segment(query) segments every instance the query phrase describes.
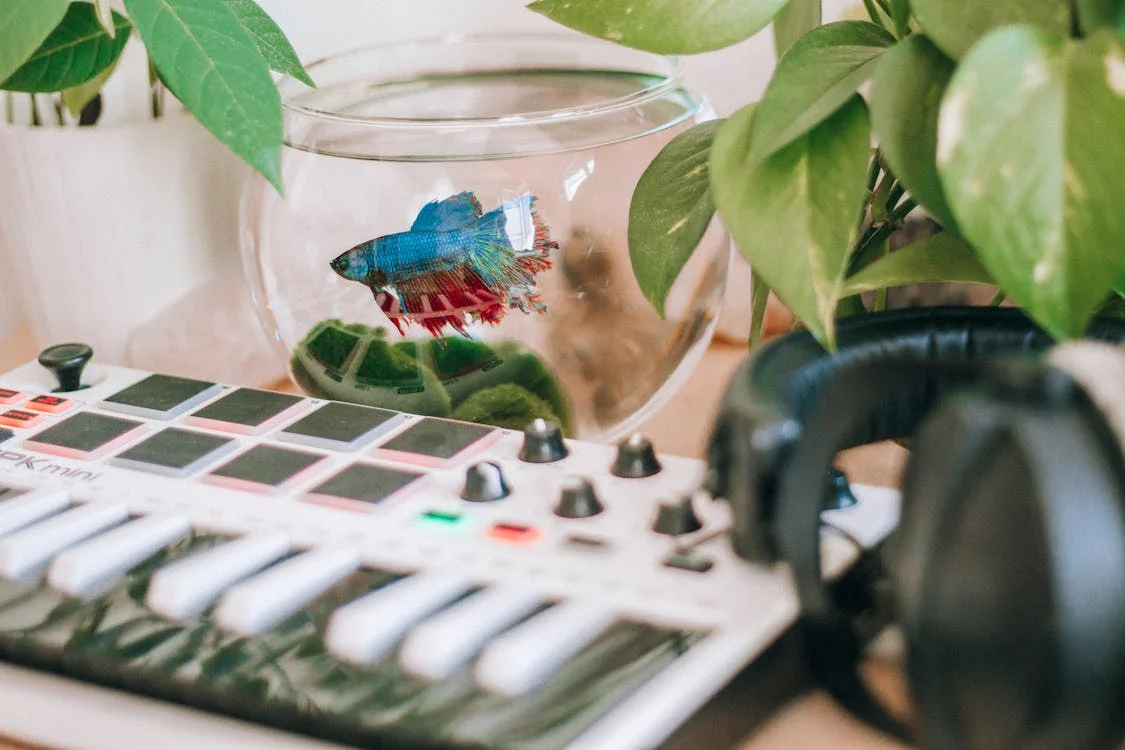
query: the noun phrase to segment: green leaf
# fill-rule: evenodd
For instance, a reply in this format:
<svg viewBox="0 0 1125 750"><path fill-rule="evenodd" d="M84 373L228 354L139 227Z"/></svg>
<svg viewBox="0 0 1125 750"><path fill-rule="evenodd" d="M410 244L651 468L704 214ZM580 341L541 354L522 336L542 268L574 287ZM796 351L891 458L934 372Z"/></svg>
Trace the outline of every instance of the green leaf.
<svg viewBox="0 0 1125 750"><path fill-rule="evenodd" d="M674 137L647 167L635 188L630 208L628 242L631 260L635 275L643 293L662 317L668 292L709 226L715 210L711 196L708 163L712 141L721 121L713 120L698 125Z"/></svg>
<svg viewBox="0 0 1125 750"><path fill-rule="evenodd" d="M1062 35L1068 34L1071 26L1071 13L1070 0L912 0L912 9L923 30L943 52L957 60L963 57L975 43L993 29L1003 26L1024 24L1038 26Z"/></svg>
<svg viewBox="0 0 1125 750"><path fill-rule="evenodd" d="M3 89L33 93L56 92L86 83L115 64L129 39L130 23L125 17L115 13L114 22L117 32L113 37L99 23L93 3L75 2L70 5L63 20L24 64L0 85Z"/></svg>
<svg viewBox="0 0 1125 750"><path fill-rule="evenodd" d="M926 283L947 282L994 284L994 280L981 263L974 250L961 238L952 232L945 231L921 239L903 248L884 255L844 282L843 295L854 295L887 288Z"/></svg>
<svg viewBox="0 0 1125 750"><path fill-rule="evenodd" d="M691 54L719 49L747 39L766 27L785 4L787 0L710 0L699 2L680 0L633 0L627 3L616 0L535 0L526 7L563 25L581 32L632 47L662 54Z"/></svg>
<svg viewBox="0 0 1125 750"><path fill-rule="evenodd" d="M1031 316L1057 338L1078 336L1125 266L1125 215L1119 202L1125 193L1125 141L1120 130L1125 118L1125 44L1115 32L1103 29L1084 41L1071 41L1031 27L1008 27L993 32L975 47L958 67L944 98L939 124L937 161L947 197L962 235L976 248L984 264L1010 297L1026 307Z"/></svg>
<svg viewBox="0 0 1125 750"><path fill-rule="evenodd" d="M115 25L114 14L110 4L110 0L93 0L97 18L99 22L109 35L114 36L117 30Z"/></svg>
<svg viewBox="0 0 1125 750"><path fill-rule="evenodd" d="M125 7L167 87L207 129L281 191L282 112L280 98L265 60L225 0L125 0Z"/></svg>
<svg viewBox="0 0 1125 750"><path fill-rule="evenodd" d="M760 276L751 269L751 321L749 339L749 348L753 349L761 340L765 319L765 315L771 290L769 286Z"/></svg>
<svg viewBox="0 0 1125 750"><path fill-rule="evenodd" d="M98 94L116 68L116 61L92 79L77 86L63 90L61 94L62 102L72 116L78 117L85 108Z"/></svg>
<svg viewBox="0 0 1125 750"><path fill-rule="evenodd" d="M776 55L780 57L794 42L808 32L820 26L822 22L822 0L790 0L775 17L773 21L773 35Z"/></svg>
<svg viewBox="0 0 1125 750"><path fill-rule="evenodd" d="M943 95L956 65L922 35L912 35L898 44L883 56L876 68L873 80L871 103L872 126L887 164L917 202L947 228L954 229L955 223L945 197L936 164L938 120Z"/></svg>
<svg viewBox="0 0 1125 750"><path fill-rule="evenodd" d="M62 20L67 13L69 0L4 0L0 5L0 80L5 80L21 66L35 51Z"/></svg>
<svg viewBox="0 0 1125 750"><path fill-rule="evenodd" d="M1089 34L1099 28L1106 27L1115 27L1125 7L1121 0L1075 0L1077 14L1079 26L1083 33Z"/></svg>
<svg viewBox="0 0 1125 750"><path fill-rule="evenodd" d="M314 87L314 83L309 76L287 37L272 18L253 0L227 0L228 4L239 18L244 28L255 42L258 50L266 60L271 69Z"/></svg>
<svg viewBox="0 0 1125 750"><path fill-rule="evenodd" d="M780 60L754 116L751 154L752 160L762 160L784 148L825 120L847 102L872 73L879 58L895 41L892 35L877 25L866 21L840 21L816 28L794 43Z"/></svg>
<svg viewBox="0 0 1125 750"><path fill-rule="evenodd" d="M711 154L712 190L719 213L753 270L828 349L835 348L834 314L850 250L855 240L860 212L866 200L866 176L870 152L867 108L859 96L855 96L817 127L763 162L751 159L750 139L756 113L753 105L744 108L727 120L716 135Z"/></svg>

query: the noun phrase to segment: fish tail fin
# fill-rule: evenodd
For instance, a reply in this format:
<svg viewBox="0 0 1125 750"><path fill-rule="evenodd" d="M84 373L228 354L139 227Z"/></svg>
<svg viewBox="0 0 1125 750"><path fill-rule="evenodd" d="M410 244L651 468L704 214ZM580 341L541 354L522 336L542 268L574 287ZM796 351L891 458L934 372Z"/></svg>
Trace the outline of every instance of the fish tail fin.
<svg viewBox="0 0 1125 750"><path fill-rule="evenodd" d="M530 300L538 300L538 295L532 292L536 274L552 267L551 252L559 246L551 240L548 228L536 210L534 196L527 194L518 199L506 202L496 209L481 216L472 228L473 238L468 261L491 288L506 290L510 302L524 310L524 305L536 306Z"/></svg>
<svg viewBox="0 0 1125 750"><path fill-rule="evenodd" d="M536 197L530 194L525 194L519 198L503 203L500 208L504 211L506 218L506 232L516 253L518 261L525 269L532 273L537 273L552 267L551 252L558 249L557 242L552 241L548 228L535 207Z"/></svg>

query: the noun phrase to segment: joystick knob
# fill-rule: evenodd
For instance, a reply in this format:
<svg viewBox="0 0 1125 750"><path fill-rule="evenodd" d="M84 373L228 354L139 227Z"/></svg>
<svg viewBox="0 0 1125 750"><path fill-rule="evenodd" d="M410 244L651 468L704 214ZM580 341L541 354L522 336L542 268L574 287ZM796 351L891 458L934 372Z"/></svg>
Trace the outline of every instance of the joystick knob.
<svg viewBox="0 0 1125 750"><path fill-rule="evenodd" d="M642 435L636 434L618 444L616 458L611 470L613 475L626 478L641 478L651 476L660 472L662 468L650 440Z"/></svg>
<svg viewBox="0 0 1125 750"><path fill-rule="evenodd" d="M508 497L510 491L499 465L491 462L481 462L472 466L467 470L464 484L460 495L462 499L472 502L492 502Z"/></svg>
<svg viewBox="0 0 1125 750"><path fill-rule="evenodd" d="M684 495L678 501L662 503L659 507L653 526L653 530L658 533L670 535L678 535L693 532L703 527L695 512L690 495Z"/></svg>
<svg viewBox="0 0 1125 750"><path fill-rule="evenodd" d="M556 423L537 417L524 431L524 438L519 457L523 461L533 463L551 463L567 457L569 453L564 441L561 429Z"/></svg>
<svg viewBox="0 0 1125 750"><path fill-rule="evenodd" d="M597 496L594 486L587 478L570 479L563 485L558 503L554 509L555 515L566 518L585 518L600 514L605 509Z"/></svg>
<svg viewBox="0 0 1125 750"><path fill-rule="evenodd" d="M58 380L59 386L55 392L65 392L76 391L82 389L81 380L82 374L87 364L93 356L93 351L91 347L85 344L77 343L67 343L50 347L44 350L39 354L38 361L42 366L52 371Z"/></svg>

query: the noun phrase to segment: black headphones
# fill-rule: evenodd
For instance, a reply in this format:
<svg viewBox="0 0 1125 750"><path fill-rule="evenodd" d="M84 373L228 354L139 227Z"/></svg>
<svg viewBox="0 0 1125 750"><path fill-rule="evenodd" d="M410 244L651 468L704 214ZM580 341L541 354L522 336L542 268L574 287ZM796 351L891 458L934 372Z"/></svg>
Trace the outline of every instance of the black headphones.
<svg viewBox="0 0 1125 750"><path fill-rule="evenodd" d="M844 319L837 324L838 353L830 355L807 333L790 334L760 347L734 376L722 403L709 450L709 491L732 504L732 541L739 554L755 561L788 563L803 607L799 623L814 674L846 708L884 732L931 750L1021 748L1078 750L1117 747L1125 729L1125 499L1125 351L1108 345L1125 342L1125 321L1095 319L1084 342L1060 346L1016 308L918 308ZM901 522L882 551L883 583L890 588L893 614L905 635L907 677L917 716L909 724L891 714L874 698L857 672L867 638L852 612L840 607L821 574L819 541L831 467L838 450L892 438L909 438L912 450L903 481Z"/></svg>

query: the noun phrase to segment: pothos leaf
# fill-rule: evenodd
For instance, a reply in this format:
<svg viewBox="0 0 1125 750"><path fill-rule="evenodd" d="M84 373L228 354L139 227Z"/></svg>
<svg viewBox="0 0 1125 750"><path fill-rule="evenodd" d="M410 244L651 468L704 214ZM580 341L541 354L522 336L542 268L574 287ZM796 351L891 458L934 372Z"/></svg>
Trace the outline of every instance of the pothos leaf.
<svg viewBox="0 0 1125 750"><path fill-rule="evenodd" d="M822 22L822 0L790 0L773 19L773 32L775 52L778 57L782 56L793 43L810 31L820 26Z"/></svg>
<svg viewBox="0 0 1125 750"><path fill-rule="evenodd" d="M751 104L728 119L716 135L711 154L712 188L717 208L751 267L823 345L835 349L834 317L849 253L854 242L861 209L867 197L866 177L870 153L868 111L861 98L855 95L826 120L782 150L762 161L752 160L750 141L756 110Z"/></svg>
<svg viewBox="0 0 1125 750"><path fill-rule="evenodd" d="M961 234L975 247L983 263L1008 295L1025 307L1031 317L1057 338L1078 337L1125 268L1125 253L1109 250L1125 246L1125 214L1120 209L1120 196L1125 195L1125 139L1121 138L1120 123L1125 122L1125 44L1113 30L1103 29L1084 40L1075 41L1031 27L1000 28L981 40L960 64L947 90L940 114L937 161L944 188Z"/></svg>
<svg viewBox="0 0 1125 750"><path fill-rule="evenodd" d="M939 113L942 99L955 67L953 62L943 54L924 36L915 34L902 41L884 55L875 70L871 105L872 125L884 157L895 175L909 190L913 198L948 229L955 229L955 223L945 197L935 161Z"/></svg>
<svg viewBox="0 0 1125 750"><path fill-rule="evenodd" d="M114 13L113 21L117 31L115 35L110 35L99 22L93 4L85 2L73 2L69 7L62 21L18 70L0 85L3 89L33 93L56 92L86 83L116 63L129 39L131 26L124 16Z"/></svg>
<svg viewBox="0 0 1125 750"><path fill-rule="evenodd" d="M534 0L526 7L561 24L590 35L610 40L628 46L662 54L689 54L719 49L749 38L767 26L787 0L709 0L705 2L691 2L683 0L633 0L625 4L619 0Z"/></svg>
<svg viewBox="0 0 1125 750"><path fill-rule="evenodd" d="M0 4L0 80L5 80L27 60L62 20L67 13L69 0L7 0Z"/></svg>
<svg viewBox="0 0 1125 750"><path fill-rule="evenodd" d="M708 163L712 141L721 121L715 120L700 124L678 135L667 144L644 171L634 191L630 208L628 242L634 273L644 295L663 317L667 293L695 249L710 223L715 210L711 195Z"/></svg>
<svg viewBox="0 0 1125 750"><path fill-rule="evenodd" d="M847 102L872 73L880 56L895 43L894 37L877 25L866 21L840 21L817 28L796 41L781 58L754 116L751 156L755 161L767 158L817 126Z"/></svg>
<svg viewBox="0 0 1125 750"><path fill-rule="evenodd" d="M125 0L125 6L155 65L168 88L207 129L281 191L282 115L280 97L267 64L250 35L244 30L238 17L225 0Z"/></svg>
<svg viewBox="0 0 1125 750"><path fill-rule="evenodd" d="M273 70L315 87L315 83L309 76L287 37L273 19L253 0L226 0L229 6L239 18L244 28L250 35L259 51Z"/></svg>
<svg viewBox="0 0 1125 750"><path fill-rule="evenodd" d="M939 282L955 282L989 284L995 283L972 248L962 238L951 232L946 231L918 240L903 248L886 254L846 280L843 287L843 295L854 295L877 290L915 284Z"/></svg>
<svg viewBox="0 0 1125 750"><path fill-rule="evenodd" d="M912 0L912 9L923 30L943 52L957 60L963 57L975 43L993 29L1008 25L1032 25L1063 35L1069 33L1071 22L1071 9L1070 0L975 0Z"/></svg>

